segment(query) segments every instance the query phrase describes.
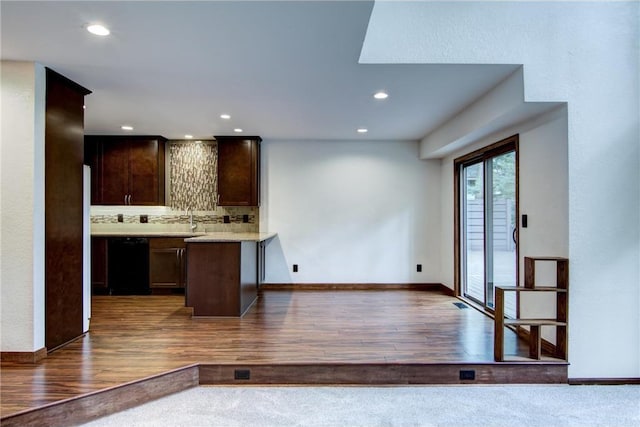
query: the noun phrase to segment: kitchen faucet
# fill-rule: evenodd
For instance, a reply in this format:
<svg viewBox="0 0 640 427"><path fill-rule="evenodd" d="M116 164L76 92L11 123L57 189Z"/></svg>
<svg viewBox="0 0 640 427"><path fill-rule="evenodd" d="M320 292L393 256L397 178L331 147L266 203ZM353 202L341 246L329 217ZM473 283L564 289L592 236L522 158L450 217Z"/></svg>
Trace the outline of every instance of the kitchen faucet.
<svg viewBox="0 0 640 427"><path fill-rule="evenodd" d="M195 231L198 225L196 224L198 223L194 223L193 218L193 211L194 210L190 209L187 211L189 215L190 231L193 232Z"/></svg>

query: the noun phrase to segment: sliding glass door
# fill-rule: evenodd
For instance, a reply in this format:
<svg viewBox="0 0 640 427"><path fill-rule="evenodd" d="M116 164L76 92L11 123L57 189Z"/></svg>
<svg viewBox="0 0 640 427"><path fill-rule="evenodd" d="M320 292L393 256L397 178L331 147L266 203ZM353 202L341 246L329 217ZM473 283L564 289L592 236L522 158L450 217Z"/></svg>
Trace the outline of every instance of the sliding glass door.
<svg viewBox="0 0 640 427"><path fill-rule="evenodd" d="M484 305L485 297L485 236L484 185L484 162L477 162L463 167L462 172L463 197L462 202L463 213L462 252L462 273L463 295Z"/></svg>
<svg viewBox="0 0 640 427"><path fill-rule="evenodd" d="M456 161L457 184L459 197L458 204L458 261L460 293L491 311L494 307L495 286L516 286L518 277L517 234L517 136L514 141L492 146ZM516 304L515 293L507 293L511 299L505 301L505 311L508 316L516 316Z"/></svg>

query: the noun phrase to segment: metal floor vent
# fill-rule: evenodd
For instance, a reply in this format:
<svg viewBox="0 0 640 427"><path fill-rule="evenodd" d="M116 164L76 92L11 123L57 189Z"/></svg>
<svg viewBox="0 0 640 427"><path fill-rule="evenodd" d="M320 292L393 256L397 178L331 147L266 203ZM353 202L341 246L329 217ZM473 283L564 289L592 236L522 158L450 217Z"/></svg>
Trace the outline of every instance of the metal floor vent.
<svg viewBox="0 0 640 427"><path fill-rule="evenodd" d="M460 309L465 309L469 308L468 306L463 303L459 302L454 302L453 304L459 308Z"/></svg>

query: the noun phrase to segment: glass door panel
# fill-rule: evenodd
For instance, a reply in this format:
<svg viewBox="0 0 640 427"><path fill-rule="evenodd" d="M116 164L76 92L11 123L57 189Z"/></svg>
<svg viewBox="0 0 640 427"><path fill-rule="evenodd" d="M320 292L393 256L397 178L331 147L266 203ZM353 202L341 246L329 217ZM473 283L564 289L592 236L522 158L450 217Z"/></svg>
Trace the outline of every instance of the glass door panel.
<svg viewBox="0 0 640 427"><path fill-rule="evenodd" d="M484 164L481 162L466 166L462 170L463 201L461 199L462 213L462 241L463 295L484 304L485 296L484 282L485 270L485 250L484 243L485 237L484 220Z"/></svg>
<svg viewBox="0 0 640 427"><path fill-rule="evenodd" d="M486 223L485 233L486 237L485 248L487 254L486 261L486 307L493 309L494 305L495 286L516 286L517 267L516 238L516 184L515 151L507 153L490 158L486 160L486 207L485 205ZM514 292L507 292L505 296L505 314L510 317L515 317L516 311L516 300Z"/></svg>

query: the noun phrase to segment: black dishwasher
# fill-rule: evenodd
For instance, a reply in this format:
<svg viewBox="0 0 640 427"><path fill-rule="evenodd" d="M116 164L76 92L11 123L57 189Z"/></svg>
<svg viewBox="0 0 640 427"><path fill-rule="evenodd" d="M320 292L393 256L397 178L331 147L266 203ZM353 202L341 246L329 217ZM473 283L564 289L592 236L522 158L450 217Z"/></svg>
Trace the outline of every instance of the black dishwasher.
<svg viewBox="0 0 640 427"><path fill-rule="evenodd" d="M108 253L108 279L109 293L112 295L146 295L150 294L149 279L149 246L148 239L144 238L130 237L123 238L113 238L109 239Z"/></svg>

